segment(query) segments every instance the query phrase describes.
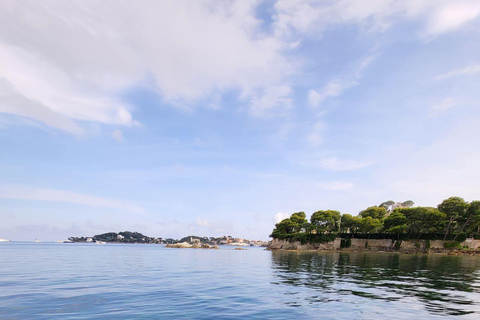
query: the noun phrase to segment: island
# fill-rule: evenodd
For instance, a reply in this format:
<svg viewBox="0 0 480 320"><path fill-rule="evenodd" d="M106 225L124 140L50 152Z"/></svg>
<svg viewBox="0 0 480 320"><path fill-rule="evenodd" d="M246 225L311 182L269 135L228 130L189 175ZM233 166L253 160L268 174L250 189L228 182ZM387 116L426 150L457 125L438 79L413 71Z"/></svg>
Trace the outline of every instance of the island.
<svg viewBox="0 0 480 320"><path fill-rule="evenodd" d="M68 240L72 242L95 243L161 243L161 238L148 237L138 232L123 231L118 233L112 232L105 233L93 236L94 237L69 237Z"/></svg>
<svg viewBox="0 0 480 320"><path fill-rule="evenodd" d="M213 237L204 237L192 235L184 237L180 239L153 237L146 236L141 233L137 232L124 231L118 233L114 232L110 232L97 235L90 237L80 236L82 237L69 237L67 241L62 241L62 242L85 243L96 243L100 244L113 243L127 243L150 244L165 244L169 247L177 247L181 248L194 247L201 247L205 248L214 247L219 245L244 246L251 246L268 247L269 241L253 240L239 238L235 238L231 236Z"/></svg>
<svg viewBox="0 0 480 320"><path fill-rule="evenodd" d="M336 210L322 210L314 212L308 221L304 212L296 212L289 217L276 224L271 235L273 239L268 248L272 250L331 250L354 251L379 251L413 253L465 254L476 255L480 254L480 201L468 202L459 197L450 197L439 204L436 208L430 207L414 207L414 202L410 200L402 202L387 201L375 206L368 207L357 215L343 214Z"/></svg>

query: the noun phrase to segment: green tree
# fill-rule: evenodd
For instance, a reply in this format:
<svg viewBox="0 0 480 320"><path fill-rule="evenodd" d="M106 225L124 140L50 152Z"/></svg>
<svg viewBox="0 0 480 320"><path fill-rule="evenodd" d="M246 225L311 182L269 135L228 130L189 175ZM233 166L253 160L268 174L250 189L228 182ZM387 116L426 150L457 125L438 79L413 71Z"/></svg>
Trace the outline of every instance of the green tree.
<svg viewBox="0 0 480 320"><path fill-rule="evenodd" d="M344 214L341 216L340 231L344 233L350 232L351 233L355 233L358 231L359 225L359 217L355 216L355 217L349 214Z"/></svg>
<svg viewBox="0 0 480 320"><path fill-rule="evenodd" d="M370 217L372 216L366 216L368 217L364 217L360 218L360 230L358 230L362 233L372 233L378 231L382 226L380 219L374 218Z"/></svg>
<svg viewBox="0 0 480 320"><path fill-rule="evenodd" d="M303 212L295 212L297 213L293 213L290 218L291 220L295 225L295 232L301 232L302 229L305 223L309 221L306 220L306 214Z"/></svg>
<svg viewBox="0 0 480 320"><path fill-rule="evenodd" d="M407 201L402 202L402 206L406 208L409 208L413 206L414 204L415 203L411 200L407 200Z"/></svg>
<svg viewBox="0 0 480 320"><path fill-rule="evenodd" d="M441 232L444 230L447 218L445 214L441 212L436 208L432 208L428 207L426 208L420 207L421 212L420 215L421 220L420 227L420 233L436 233Z"/></svg>
<svg viewBox="0 0 480 320"><path fill-rule="evenodd" d="M437 209L436 208L420 207L415 207L413 208L399 208L395 209L393 214L398 213L402 214L406 217L407 231L410 235L414 234L418 234L419 236L424 233L432 233L441 232L445 226L446 220L446 216Z"/></svg>
<svg viewBox="0 0 480 320"><path fill-rule="evenodd" d="M478 231L480 224L480 201L472 201L468 206L468 208L465 213L465 216L461 217L458 219L461 224L457 232L465 232L469 235L473 235Z"/></svg>
<svg viewBox="0 0 480 320"><path fill-rule="evenodd" d="M296 232L297 224L293 222L290 218L287 218L276 224L271 236L274 238L279 235L290 234L294 234L292 233Z"/></svg>
<svg viewBox="0 0 480 320"><path fill-rule="evenodd" d="M384 227L388 233L399 234L405 232L407 229L407 219L404 214L396 210L390 215L390 216L385 219L384 223Z"/></svg>
<svg viewBox="0 0 480 320"><path fill-rule="evenodd" d="M373 206L361 211L359 215L363 218L370 217L374 219L378 219L381 220L385 217L386 213L386 209L383 207Z"/></svg>
<svg viewBox="0 0 480 320"><path fill-rule="evenodd" d="M392 200L388 200L388 201L382 203L377 207L382 207L386 209L387 210L388 210L390 206L394 205L396 203Z"/></svg>
<svg viewBox="0 0 480 320"><path fill-rule="evenodd" d="M302 227L303 231L310 234L314 229L315 231L315 228L311 223L307 221L306 223L305 221Z"/></svg>
<svg viewBox="0 0 480 320"><path fill-rule="evenodd" d="M333 210L322 210L316 212L312 214L311 218L311 222L317 232L318 233L329 232L333 232L338 231L341 215L339 211Z"/></svg>
<svg viewBox="0 0 480 320"><path fill-rule="evenodd" d="M453 228L455 227L458 222L457 219L464 216L466 211L468 207L468 203L462 198L458 197L450 197L442 202L442 203L438 205L438 210L446 215L447 219L447 226L445 234L445 239L447 234L451 233Z"/></svg>

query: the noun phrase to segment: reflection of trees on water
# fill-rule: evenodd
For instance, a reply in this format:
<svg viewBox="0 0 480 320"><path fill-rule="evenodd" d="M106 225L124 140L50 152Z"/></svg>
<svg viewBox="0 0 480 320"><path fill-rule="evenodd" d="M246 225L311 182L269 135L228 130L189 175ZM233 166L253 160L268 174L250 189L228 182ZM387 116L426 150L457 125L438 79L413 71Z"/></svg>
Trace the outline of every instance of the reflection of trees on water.
<svg viewBox="0 0 480 320"><path fill-rule="evenodd" d="M272 252L273 270L275 279L274 283L308 288L317 290L312 296L318 301L323 301L333 299L340 301L342 297L354 295L360 297L390 301L397 301L408 298L413 298L424 305L429 312L437 314L458 315L480 312L480 259L476 257L460 256L461 257L443 256L358 253L302 253L278 251Z"/></svg>

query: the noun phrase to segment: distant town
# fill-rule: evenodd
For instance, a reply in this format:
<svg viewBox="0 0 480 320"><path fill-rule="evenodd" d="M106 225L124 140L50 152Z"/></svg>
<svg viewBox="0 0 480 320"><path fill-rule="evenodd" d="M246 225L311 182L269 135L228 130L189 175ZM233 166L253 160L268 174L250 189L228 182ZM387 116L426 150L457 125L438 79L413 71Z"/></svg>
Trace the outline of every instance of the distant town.
<svg viewBox="0 0 480 320"><path fill-rule="evenodd" d="M71 237L65 242L86 243L96 243L100 244L109 243L129 243L152 244L172 244L185 243L194 244L217 245L248 246L260 246L265 247L270 243L267 241L243 239L244 238L235 238L231 236L213 237L187 236L180 239L176 239L168 238L164 239L160 237L157 238L153 237L149 237L137 232L124 231L119 233L111 232L97 235L90 237Z"/></svg>

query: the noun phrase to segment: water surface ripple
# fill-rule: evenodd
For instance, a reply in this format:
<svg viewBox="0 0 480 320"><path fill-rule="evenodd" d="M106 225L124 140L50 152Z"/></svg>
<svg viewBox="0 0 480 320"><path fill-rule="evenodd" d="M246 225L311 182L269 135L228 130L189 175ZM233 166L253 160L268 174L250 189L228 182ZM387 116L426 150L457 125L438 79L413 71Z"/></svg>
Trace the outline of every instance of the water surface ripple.
<svg viewBox="0 0 480 320"><path fill-rule="evenodd" d="M429 319L480 319L480 258L464 256L439 256L361 253L317 253L271 252L256 247L240 252L228 246L218 250L184 249L170 249L159 245L8 243L0 245L0 319L253 319L316 319L409 319L413 317Z"/></svg>

